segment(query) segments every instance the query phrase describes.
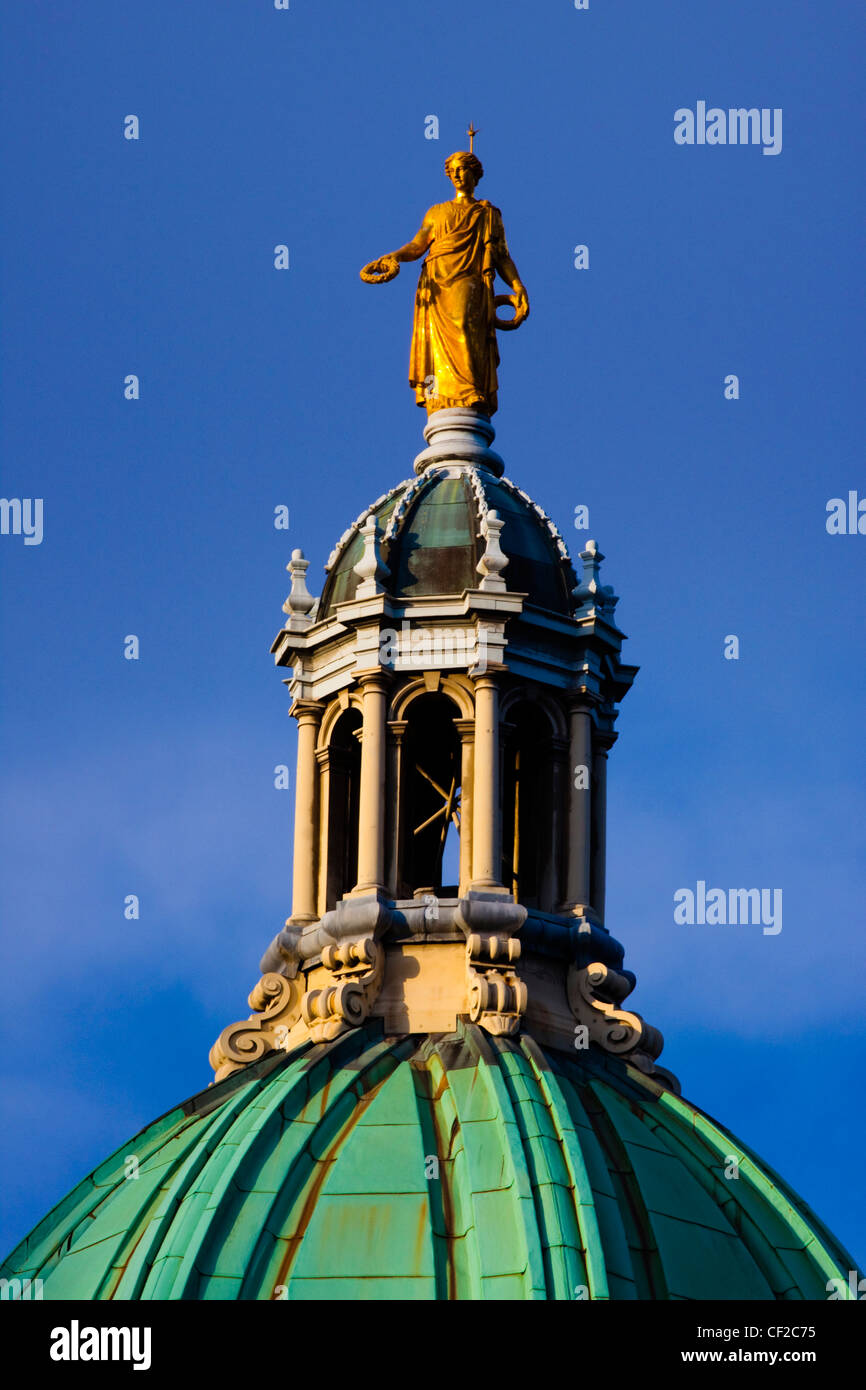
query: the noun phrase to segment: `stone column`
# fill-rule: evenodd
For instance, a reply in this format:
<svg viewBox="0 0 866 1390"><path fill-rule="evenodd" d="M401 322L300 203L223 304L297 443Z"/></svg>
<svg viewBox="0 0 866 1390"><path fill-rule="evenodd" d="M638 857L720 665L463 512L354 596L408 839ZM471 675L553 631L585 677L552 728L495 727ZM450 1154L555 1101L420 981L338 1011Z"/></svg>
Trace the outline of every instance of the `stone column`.
<svg viewBox="0 0 866 1390"><path fill-rule="evenodd" d="M298 744L295 787L293 889L291 922L301 924L317 920L317 890L316 875L318 824L318 770L316 758L316 743L324 707L319 701L296 700L289 711L298 720Z"/></svg>
<svg viewBox="0 0 866 1390"><path fill-rule="evenodd" d="M591 817L592 727L591 704L578 700L569 707L569 722L568 812L566 856L566 899L562 910L580 915L590 906L591 873Z"/></svg>
<svg viewBox="0 0 866 1390"><path fill-rule="evenodd" d="M461 740L461 793L460 826L459 894L462 896L468 889L473 877L473 817L474 799L473 792L475 723L474 719L455 719L454 723Z"/></svg>
<svg viewBox="0 0 866 1390"><path fill-rule="evenodd" d="M500 765L498 714L498 689L496 676L488 674L475 678L475 718L473 812L472 886L477 889L500 888L501 850Z"/></svg>
<svg viewBox="0 0 866 1390"><path fill-rule="evenodd" d="M359 675L358 682L363 694L363 725L361 752L358 858L358 881L352 892L356 894L384 891L384 870L386 738L387 677L380 669Z"/></svg>
<svg viewBox="0 0 866 1390"><path fill-rule="evenodd" d="M387 795L387 804L390 810L389 823L389 838L386 859L386 877L389 894L395 898L399 898L403 869L403 853L402 840L405 817L404 798L403 740L408 724L408 720L390 720L388 724Z"/></svg>
<svg viewBox="0 0 866 1390"><path fill-rule="evenodd" d="M331 751L329 747L317 750L316 756L319 772L319 885L318 914L320 918L329 908L329 866L330 812Z"/></svg>
<svg viewBox="0 0 866 1390"><path fill-rule="evenodd" d="M600 922L604 923L605 903L606 856L606 780L609 743L597 741L593 751L593 788L591 814L592 844L591 869L591 904Z"/></svg>
<svg viewBox="0 0 866 1390"><path fill-rule="evenodd" d="M570 749L568 739L553 735L550 742L550 776L549 839L545 849L539 885L539 905L542 911L557 912L565 894L565 825L569 794L568 762Z"/></svg>

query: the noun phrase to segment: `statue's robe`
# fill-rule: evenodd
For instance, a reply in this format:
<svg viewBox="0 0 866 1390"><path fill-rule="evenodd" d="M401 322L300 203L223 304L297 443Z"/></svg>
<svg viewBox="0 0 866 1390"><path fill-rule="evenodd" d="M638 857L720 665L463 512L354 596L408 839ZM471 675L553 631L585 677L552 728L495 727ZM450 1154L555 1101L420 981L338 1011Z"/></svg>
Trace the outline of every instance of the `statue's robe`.
<svg viewBox="0 0 866 1390"><path fill-rule="evenodd" d="M494 282L497 261L508 253L500 210L482 200L471 203L451 201L434 205L425 215L423 226L432 228L432 241L422 266L416 297L410 363L410 383L415 389L417 404L431 411L447 407L472 407L492 416L497 407L497 367L499 358L494 321Z"/></svg>

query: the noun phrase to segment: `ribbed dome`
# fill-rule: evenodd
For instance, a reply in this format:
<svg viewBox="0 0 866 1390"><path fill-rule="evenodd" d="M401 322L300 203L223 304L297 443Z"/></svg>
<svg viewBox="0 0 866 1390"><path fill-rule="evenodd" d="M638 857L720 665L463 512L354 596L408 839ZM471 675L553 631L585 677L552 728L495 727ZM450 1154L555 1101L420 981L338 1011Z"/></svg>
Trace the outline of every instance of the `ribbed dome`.
<svg viewBox="0 0 866 1390"><path fill-rule="evenodd" d="M829 1278L846 1278L854 1263L804 1204L759 1160L702 1112L627 1064L592 1049L579 1057L541 1048L531 1037L494 1038L467 1024L451 1036L385 1038L377 1022L325 1044L269 1055L150 1124L61 1202L9 1258L2 1275L43 1278L45 1299L477 1299L824 1299ZM731 1154L740 1158L737 1181L723 1176ZM130 1154L138 1159L138 1179L125 1178Z"/></svg>
<svg viewBox="0 0 866 1390"><path fill-rule="evenodd" d="M354 597L359 581L353 570L364 550L360 529L371 513L379 519L383 535L382 556L390 574L385 586L394 597L409 598L462 593L466 589L477 589L480 578L476 565L485 548L480 526L487 510L496 511L504 523L500 544L509 561L503 575L510 591L528 594L529 603L566 615L572 611L571 592L577 582L564 542L552 522L522 490L505 478L497 478L487 468L453 465L428 469L421 477L403 483L368 507L341 539L329 562L329 575L320 602L318 618L327 617L336 604Z"/></svg>

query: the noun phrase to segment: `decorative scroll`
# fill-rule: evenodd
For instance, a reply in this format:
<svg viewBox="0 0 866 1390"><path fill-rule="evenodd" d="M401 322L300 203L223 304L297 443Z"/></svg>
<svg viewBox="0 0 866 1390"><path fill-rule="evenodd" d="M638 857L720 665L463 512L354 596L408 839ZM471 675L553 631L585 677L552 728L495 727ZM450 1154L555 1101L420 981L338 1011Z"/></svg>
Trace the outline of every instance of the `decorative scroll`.
<svg viewBox="0 0 866 1390"><path fill-rule="evenodd" d="M646 1023L639 1014L621 1009L619 1005L632 990L633 984L630 979L599 962L595 962L584 968L570 967L567 983L568 1000L577 1022L587 1027L589 1039L610 1054L628 1056L628 1060L649 1075L656 1075L661 1082L678 1091L679 1085L674 1076L654 1064L663 1047L663 1036L659 1030Z"/></svg>
<svg viewBox="0 0 866 1390"><path fill-rule="evenodd" d="M516 972L515 965L521 955L521 943L515 937L473 933L467 937L467 965L470 1020L494 1035L509 1035L517 1032L527 1005L527 988Z"/></svg>
<svg viewBox="0 0 866 1390"><path fill-rule="evenodd" d="M301 1008L302 984L297 978L291 980L280 974L270 972L263 975L250 994L248 1000L249 1006L257 1013L249 1018L229 1025L224 1029L210 1051L209 1060L218 1081L270 1051L284 1046L289 1032L300 1016Z"/></svg>
<svg viewBox="0 0 866 1390"><path fill-rule="evenodd" d="M301 1006L302 1016L315 1042L329 1041L351 1028L359 1026L367 1017L381 985L384 961L383 948L370 936L324 946L321 962L331 974L333 983L309 991L304 995Z"/></svg>

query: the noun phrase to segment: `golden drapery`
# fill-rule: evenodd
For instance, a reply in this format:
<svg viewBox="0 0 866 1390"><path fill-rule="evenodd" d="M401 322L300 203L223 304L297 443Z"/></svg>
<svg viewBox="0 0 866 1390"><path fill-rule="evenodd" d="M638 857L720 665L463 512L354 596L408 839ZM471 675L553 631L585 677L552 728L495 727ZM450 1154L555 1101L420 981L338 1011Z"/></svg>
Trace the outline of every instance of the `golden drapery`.
<svg viewBox="0 0 866 1390"><path fill-rule="evenodd" d="M424 226L432 228L432 242L423 263L416 294L409 379L415 390L417 404L431 411L448 407L472 407L492 416L497 407L499 355L494 324L494 283L497 259L508 254L500 210L484 200L470 203L457 200L433 205L425 216Z"/></svg>

